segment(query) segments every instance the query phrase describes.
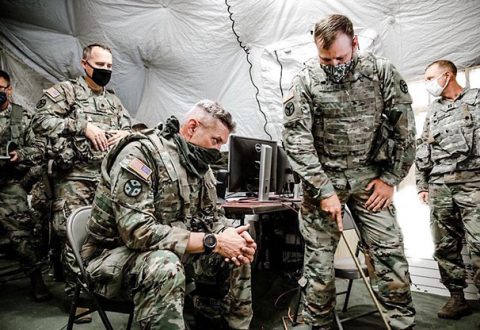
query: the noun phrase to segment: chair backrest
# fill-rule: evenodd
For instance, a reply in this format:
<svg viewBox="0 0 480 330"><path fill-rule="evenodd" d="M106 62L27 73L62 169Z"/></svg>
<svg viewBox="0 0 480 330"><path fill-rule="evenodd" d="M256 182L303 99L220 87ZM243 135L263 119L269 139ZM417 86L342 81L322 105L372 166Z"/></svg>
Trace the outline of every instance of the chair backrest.
<svg viewBox="0 0 480 330"><path fill-rule="evenodd" d="M353 218L353 216L351 212L345 204L343 215L342 214L343 227L344 231L354 229L358 236L360 235L359 230Z"/></svg>
<svg viewBox="0 0 480 330"><path fill-rule="evenodd" d="M67 237L74 254L78 266L82 274L83 278L86 278L85 270L83 266L83 262L80 253L81 248L87 237L87 223L90 217L92 208L91 206L85 206L76 209L72 213L67 220Z"/></svg>

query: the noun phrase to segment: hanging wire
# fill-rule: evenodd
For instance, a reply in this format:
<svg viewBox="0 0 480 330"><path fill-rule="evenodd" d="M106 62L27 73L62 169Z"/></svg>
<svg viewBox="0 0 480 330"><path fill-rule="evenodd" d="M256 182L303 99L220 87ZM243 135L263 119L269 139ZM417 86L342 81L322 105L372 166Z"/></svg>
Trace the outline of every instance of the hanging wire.
<svg viewBox="0 0 480 330"><path fill-rule="evenodd" d="M283 100L284 95L282 85L283 67L283 66L279 59L277 52L277 50L275 50L274 53L277 61L280 67L279 85L280 92Z"/></svg>
<svg viewBox="0 0 480 330"><path fill-rule="evenodd" d="M244 51L246 54L246 59L249 65L249 74L250 80L256 91L255 97L259 110L262 114L264 118L265 122L263 126L265 133L269 136L270 140L274 140L272 136L267 130L267 126L268 122L267 117L264 111L262 110L258 96L259 96L259 89L255 83L253 79L252 73L253 65L251 61L249 56L251 51L244 45L235 29L235 21L233 18L233 13L229 4L227 0L225 0L225 4L227 7L227 11L229 15L229 19L230 19L232 23L231 27L233 34L234 34L239 45Z"/></svg>

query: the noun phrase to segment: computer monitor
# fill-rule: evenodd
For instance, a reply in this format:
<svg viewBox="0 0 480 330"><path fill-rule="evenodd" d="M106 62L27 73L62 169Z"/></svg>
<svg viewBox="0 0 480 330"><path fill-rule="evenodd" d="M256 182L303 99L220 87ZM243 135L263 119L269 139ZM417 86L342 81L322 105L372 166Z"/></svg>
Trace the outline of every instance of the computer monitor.
<svg viewBox="0 0 480 330"><path fill-rule="evenodd" d="M255 195L259 193L261 165L261 157L262 145L271 147L270 176L268 192L276 192L276 176L277 170L276 166L277 154L277 145L276 141L272 141L254 138L230 135L228 169L229 173L228 188L228 192L244 192L248 194Z"/></svg>
<svg viewBox="0 0 480 330"><path fill-rule="evenodd" d="M294 184L299 183L296 179L292 168L289 162L288 157L284 149L280 145L277 148L277 162L276 185L276 191L275 189L276 194L281 195L285 194L288 195L293 194Z"/></svg>

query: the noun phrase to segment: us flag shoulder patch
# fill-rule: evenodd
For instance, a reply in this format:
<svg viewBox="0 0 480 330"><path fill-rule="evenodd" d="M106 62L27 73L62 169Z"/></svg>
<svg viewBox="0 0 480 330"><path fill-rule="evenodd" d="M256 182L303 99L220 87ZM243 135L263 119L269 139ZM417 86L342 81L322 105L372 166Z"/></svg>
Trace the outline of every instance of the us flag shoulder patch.
<svg viewBox="0 0 480 330"><path fill-rule="evenodd" d="M56 97L60 96L60 92L55 88L53 87L51 87L44 92L46 93L52 98L58 98Z"/></svg>
<svg viewBox="0 0 480 330"><path fill-rule="evenodd" d="M149 179L152 173L152 169L151 169L140 160L136 158L134 158L128 163L128 168L145 180Z"/></svg>

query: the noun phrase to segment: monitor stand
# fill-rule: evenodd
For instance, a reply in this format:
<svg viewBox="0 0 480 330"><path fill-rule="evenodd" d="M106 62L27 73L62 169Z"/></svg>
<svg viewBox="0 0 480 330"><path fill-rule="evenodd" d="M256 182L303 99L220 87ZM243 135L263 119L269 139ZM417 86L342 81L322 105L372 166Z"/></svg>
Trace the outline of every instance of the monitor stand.
<svg viewBox="0 0 480 330"><path fill-rule="evenodd" d="M301 188L300 183L296 183L294 184L293 195L293 199L296 200L300 199L300 192Z"/></svg>
<svg viewBox="0 0 480 330"><path fill-rule="evenodd" d="M272 147L264 144L262 144L261 147L260 170L259 177L259 188L258 201L262 202L263 201L268 201L269 197L271 177L272 151Z"/></svg>

